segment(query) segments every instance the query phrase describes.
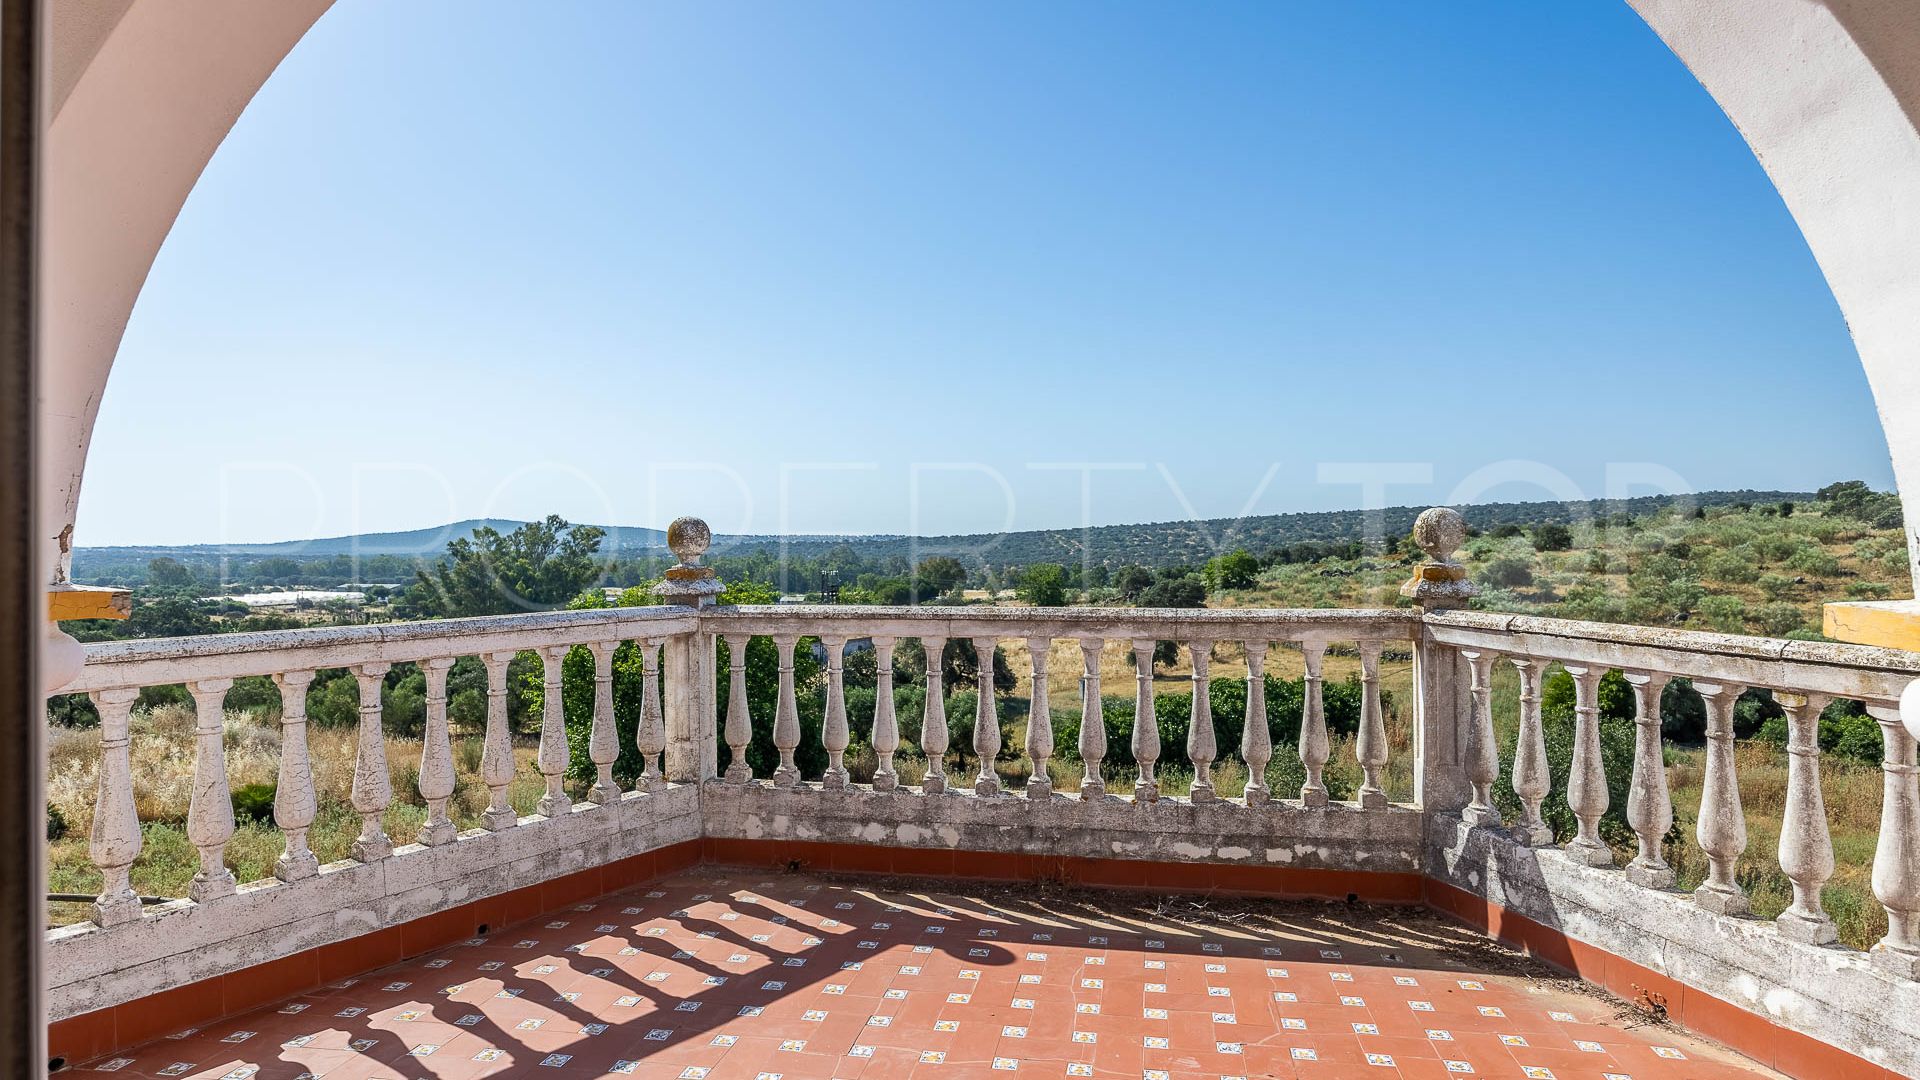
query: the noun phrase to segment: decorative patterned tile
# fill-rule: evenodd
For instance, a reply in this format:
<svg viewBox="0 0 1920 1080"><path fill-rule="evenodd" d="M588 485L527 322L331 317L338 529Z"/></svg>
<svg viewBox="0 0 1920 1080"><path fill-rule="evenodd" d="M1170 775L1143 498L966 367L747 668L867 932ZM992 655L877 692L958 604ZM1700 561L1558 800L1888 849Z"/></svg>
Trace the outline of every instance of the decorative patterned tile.
<svg viewBox="0 0 1920 1080"><path fill-rule="evenodd" d="M1717 1061L1689 1073L1702 1057L1668 1032L1637 1032L1562 994L1530 994L1528 979L1443 962L1409 941L1382 950L1373 935L1325 934L1332 921L1306 921L1271 933L1237 922L1230 933L1171 922L1148 937L1122 923L1092 928L1018 904L1000 908L983 892L901 894L796 875L729 886L721 870L695 871L565 912L620 911L626 925L555 913L223 1022L210 1031L188 1030L78 1068L135 1077L341 1076L645 1076L665 1080L817 1080L998 1075L1158 1080L1240 1080L1245 1076L1466 1076L1497 1080L1670 1080L1697 1075L1764 1080L1774 1073Z"/></svg>

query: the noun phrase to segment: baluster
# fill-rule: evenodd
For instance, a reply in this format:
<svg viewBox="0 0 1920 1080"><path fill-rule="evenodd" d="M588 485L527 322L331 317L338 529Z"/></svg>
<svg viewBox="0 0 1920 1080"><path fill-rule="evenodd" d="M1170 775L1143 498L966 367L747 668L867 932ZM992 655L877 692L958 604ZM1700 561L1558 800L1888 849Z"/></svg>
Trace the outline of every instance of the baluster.
<svg viewBox="0 0 1920 1080"><path fill-rule="evenodd" d="M1356 758L1364 773L1359 802L1363 809L1383 809L1389 804L1381 780L1381 771L1387 760L1387 745L1378 679L1378 666L1383 644L1377 641L1363 641L1358 643L1361 662L1362 712L1356 744Z"/></svg>
<svg viewBox="0 0 1920 1080"><path fill-rule="evenodd" d="M977 637L972 639L978 662L976 676L977 700L973 742L979 768L974 782L975 794L982 797L994 797L1000 795L1000 782L994 767L1002 745L994 689L994 656L997 640L992 637Z"/></svg>
<svg viewBox="0 0 1920 1080"><path fill-rule="evenodd" d="M1574 739L1567 794L1568 803L1577 820L1577 836L1566 846L1569 853L1589 865L1602 867L1614 865L1613 851L1598 834L1599 823L1610 803L1600 746L1598 687L1604 668L1562 665L1574 681L1576 702Z"/></svg>
<svg viewBox="0 0 1920 1080"><path fill-rule="evenodd" d="M1197 641L1189 643L1192 671L1190 721L1187 739L1187 750L1195 773L1189 797L1194 804L1218 801L1211 775L1212 763L1217 755L1217 743L1211 714L1209 670L1212 641Z"/></svg>
<svg viewBox="0 0 1920 1080"><path fill-rule="evenodd" d="M844 760L845 751L851 741L844 700L844 637L821 637L821 641L826 653L827 683L822 730L823 745L828 757L828 764L822 779L822 789L841 789L847 787L848 775Z"/></svg>
<svg viewBox="0 0 1920 1080"><path fill-rule="evenodd" d="M432 658L419 663L426 680L425 705L425 729L417 788L428 806L427 818L416 839L420 844L431 847L452 843L457 837L457 829L447 814L447 803L456 788L455 768L452 755L447 709L447 680L454 661L450 658Z"/></svg>
<svg viewBox="0 0 1920 1080"><path fill-rule="evenodd" d="M1264 640L1244 642L1246 666L1246 706L1241 749L1249 774L1243 800L1247 806L1265 805L1271 801L1271 790L1266 774L1272 755L1271 734L1268 725L1264 688L1264 665L1269 644Z"/></svg>
<svg viewBox="0 0 1920 1080"><path fill-rule="evenodd" d="M899 785L894 759L899 745L899 734L894 705L893 670L895 638L878 635L872 639L876 654L876 677L875 708L870 739L877 759L871 788L877 791L894 791Z"/></svg>
<svg viewBox="0 0 1920 1080"><path fill-rule="evenodd" d="M272 871L277 879L290 882L315 876L318 872L318 859L309 847L308 832L317 814L317 803L308 744L306 693L315 676L313 671L293 671L272 676L282 700L281 732L282 736L274 805L275 823L283 831L284 847Z"/></svg>
<svg viewBox="0 0 1920 1080"><path fill-rule="evenodd" d="M599 805L605 805L617 801L621 795L619 784L612 778L612 770L619 753L616 722L614 714L613 673L614 654L619 644L614 641L591 642L588 646L595 663L595 686L594 709L589 737L589 756L596 769L597 777L588 794L589 801Z"/></svg>
<svg viewBox="0 0 1920 1080"><path fill-rule="evenodd" d="M778 694L773 739L780 761L772 778L776 787L792 788L799 783L800 775L793 756L801 738L794 684L794 651L798 639L796 635L777 635L773 637L778 653Z"/></svg>
<svg viewBox="0 0 1920 1080"><path fill-rule="evenodd" d="M1303 690L1303 712L1298 754L1307 774L1299 796L1306 807L1326 807L1330 797L1323 778L1323 771L1330 755L1330 744L1325 721L1322 685L1322 664L1328 643L1318 640L1303 640L1301 644L1304 663Z"/></svg>
<svg viewBox="0 0 1920 1080"><path fill-rule="evenodd" d="M483 823L488 830L500 831L517 825L517 815L510 803L510 785L516 771L508 729L507 686L508 667L516 654L509 652L495 652L483 657L488 683L487 717L481 767L482 779L490 789L490 805L483 815Z"/></svg>
<svg viewBox="0 0 1920 1080"><path fill-rule="evenodd" d="M1883 795L1881 819L1871 879L1874 893L1888 915L1888 932L1871 950L1872 962L1907 979L1920 979L1920 764L1916 763L1916 740L1902 724L1900 709L1869 703L1868 711L1881 726L1883 741Z"/></svg>
<svg viewBox="0 0 1920 1080"><path fill-rule="evenodd" d="M567 815L571 809L571 801L564 791L562 785L569 758L567 739L563 679L563 664L572 647L567 645L555 645L541 650L543 665L543 693L539 743L536 764L544 779L546 789L537 806L539 815L550 818Z"/></svg>
<svg viewBox="0 0 1920 1080"><path fill-rule="evenodd" d="M95 691L90 695L100 716L100 743L102 755L89 849L90 857L103 876L102 890L93 905L93 922L104 928L139 920L142 906L130 882L130 868L142 850L143 838L137 815L130 763L130 712L140 692L132 688Z"/></svg>
<svg viewBox="0 0 1920 1080"><path fill-rule="evenodd" d="M235 892L235 877L223 862L224 847L234 834L235 825L224 753L224 697L232 682L229 678L198 681L189 685L196 709L196 752L195 777L187 821L188 840L199 850L201 867L188 886L189 898L203 903Z"/></svg>
<svg viewBox="0 0 1920 1080"><path fill-rule="evenodd" d="M944 703L943 674L944 652L947 638L941 637L922 637L920 641L923 649L926 672L926 692L923 709L921 744L926 763L921 789L923 794L939 794L948 790L944 767L944 757L949 745L949 732Z"/></svg>
<svg viewBox="0 0 1920 1080"><path fill-rule="evenodd" d="M1703 791L1696 832L1697 841L1710 860L1709 878L1696 889L1693 900L1701 907L1722 915L1746 915L1750 909L1748 900L1735 878L1736 862L1748 843L1734 760L1733 714L1744 687L1733 684L1719 684L1696 681L1693 685L1705 703L1707 718L1707 745Z"/></svg>
<svg viewBox="0 0 1920 1080"><path fill-rule="evenodd" d="M1656 672L1638 673L1628 672L1624 676L1635 694L1636 716L1635 756L1626 817L1636 833L1638 852L1627 868L1628 881L1647 887L1664 889L1672 886L1676 876L1664 859L1662 847L1665 835L1672 826L1674 814L1666 778L1662 742L1660 703L1670 677Z"/></svg>
<svg viewBox="0 0 1920 1080"><path fill-rule="evenodd" d="M1520 678L1519 705L1519 725L1512 772L1512 786L1523 807L1520 821L1513 826L1513 834L1521 844L1531 847L1549 847L1554 841L1553 830L1543 821L1542 806L1550 790L1550 774L1544 739L1540 700L1544 669L1538 661L1524 657L1509 657Z"/></svg>
<svg viewBox="0 0 1920 1080"><path fill-rule="evenodd" d="M1106 795L1101 769L1107 752L1107 744L1100 676L1100 666L1104 643L1102 638L1080 638L1079 643L1083 660L1083 672L1081 680L1082 714L1077 747L1084 767L1079 791L1083 800L1101 799Z"/></svg>
<svg viewBox="0 0 1920 1080"><path fill-rule="evenodd" d="M730 751L730 762L724 778L730 783L745 784L753 779L752 769L746 755L751 739L751 725L746 678L747 650L752 636L741 634L727 634L722 636L729 649L729 683L728 708L724 728L724 737Z"/></svg>
<svg viewBox="0 0 1920 1080"><path fill-rule="evenodd" d="M1136 696L1131 744L1138 771L1134 793L1136 803L1156 802L1160 794L1154 768L1160 753L1160 742L1154 703L1153 670L1153 656L1157 642L1147 639L1135 639L1132 643L1136 672Z"/></svg>
<svg viewBox="0 0 1920 1080"><path fill-rule="evenodd" d="M1030 799L1049 799L1053 792L1048 766L1054 747L1048 685L1051 637L1029 637L1027 641L1031 657L1033 684L1025 743L1025 748L1031 767L1026 793Z"/></svg>
<svg viewBox="0 0 1920 1080"><path fill-rule="evenodd" d="M349 850L356 860L368 863L384 859L392 854L392 842L384 830L382 816L391 802L391 784L385 748L382 718L382 684L390 665L385 663L366 663L350 669L358 685L358 717L356 759L351 789L351 804L362 820L361 831Z"/></svg>
<svg viewBox="0 0 1920 1080"><path fill-rule="evenodd" d="M643 769L637 788L651 793L660 793L666 789L666 781L660 765L660 758L666 744L660 682L660 649L664 639L650 638L635 643L641 648L643 664L642 711L636 735L636 746L642 757Z"/></svg>
<svg viewBox="0 0 1920 1080"><path fill-rule="evenodd" d="M1490 713L1491 671L1496 655L1476 650L1461 650L1460 655L1468 661L1471 675L1464 766L1471 790L1470 803L1462 810L1462 818L1468 825L1501 825L1501 815L1492 802L1491 787L1498 775L1497 750Z"/></svg>
<svg viewBox="0 0 1920 1080"><path fill-rule="evenodd" d="M1809 944L1822 945L1837 941L1837 930L1821 904L1821 888L1832 875L1835 865L1821 788L1818 736L1819 718L1827 699L1820 695L1776 692L1773 699L1781 706L1788 723L1788 788L1777 852L1781 868L1792 884L1794 896L1791 906L1777 917L1776 924L1783 936Z"/></svg>

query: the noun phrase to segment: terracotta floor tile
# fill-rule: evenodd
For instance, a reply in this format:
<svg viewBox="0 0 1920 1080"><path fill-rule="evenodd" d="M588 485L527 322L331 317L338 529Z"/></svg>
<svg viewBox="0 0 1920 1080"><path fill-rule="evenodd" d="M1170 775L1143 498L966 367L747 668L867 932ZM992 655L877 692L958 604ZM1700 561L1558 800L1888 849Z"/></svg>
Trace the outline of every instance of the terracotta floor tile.
<svg viewBox="0 0 1920 1080"><path fill-rule="evenodd" d="M1284 1078L1524 1078L1522 1066L1550 1069L1556 1080L1597 1080L1607 1071L1647 1080L1776 1076L1670 1029L1625 1027L1605 1003L1478 967L1381 926L1339 923L1327 912L1231 926L1162 918L1154 902L1115 895L1110 906L1044 904L1031 886L969 888L921 881L898 893L859 881L699 867L606 897L578 902L246 1014L90 1063L121 1075L346 1080L467 1080L506 1075L552 1080L607 1074L677 1080L900 1080Z"/></svg>

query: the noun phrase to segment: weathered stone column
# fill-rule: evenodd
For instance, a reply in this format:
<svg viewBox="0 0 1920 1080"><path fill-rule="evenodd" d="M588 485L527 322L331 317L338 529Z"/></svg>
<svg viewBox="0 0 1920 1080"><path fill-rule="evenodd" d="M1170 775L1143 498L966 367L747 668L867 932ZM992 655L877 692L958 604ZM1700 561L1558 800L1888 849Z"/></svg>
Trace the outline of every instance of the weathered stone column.
<svg viewBox="0 0 1920 1080"><path fill-rule="evenodd" d="M417 836L417 843L431 847L452 843L457 837L457 828L447 814L447 803L457 787L448 720L447 681L454 662L452 658L432 658L418 662L425 679L425 726L418 780L419 792L427 804L428 815Z"/></svg>
<svg viewBox="0 0 1920 1080"><path fill-rule="evenodd" d="M569 759L563 686L563 664L572 647L560 645L547 647L540 652L543 664L543 697L537 765L544 779L546 789L538 805L538 813L548 818L567 815L572 805L562 786Z"/></svg>
<svg viewBox="0 0 1920 1080"><path fill-rule="evenodd" d="M1670 677L1656 672L1627 672L1624 676L1634 692L1636 703L1636 733L1634 767L1630 785L1627 817L1636 834L1638 852L1625 869L1629 881L1645 887L1664 889L1673 886L1675 874L1665 861L1662 846L1665 835L1672 826L1674 813L1665 771L1660 703Z"/></svg>
<svg viewBox="0 0 1920 1080"><path fill-rule="evenodd" d="M1920 979L1920 762L1916 762L1916 739L1902 723L1902 714L1912 693L1904 694L1902 710L1868 702L1868 711L1881 726L1883 741L1883 792L1881 820L1872 873L1873 892L1888 914L1888 933L1871 949L1872 962L1907 979Z"/></svg>
<svg viewBox="0 0 1920 1080"><path fill-rule="evenodd" d="M1461 817L1470 825L1499 827L1502 822L1500 812L1492 801L1491 788L1498 776L1498 761L1490 707L1491 671L1497 655L1476 650L1458 650L1469 667L1469 708L1465 730L1465 774L1470 790L1470 800Z"/></svg>
<svg viewBox="0 0 1920 1080"><path fill-rule="evenodd" d="M1031 660L1032 688L1026 737L1024 748L1029 759L1030 771L1026 792L1027 798L1041 800L1050 798L1053 790L1048 765L1054 749L1048 682L1050 651L1053 640L1049 637L1029 637L1027 641Z"/></svg>
<svg viewBox="0 0 1920 1080"><path fill-rule="evenodd" d="M657 638L646 638L635 643L641 648L643 677L641 714L636 733L636 748L641 755L643 769L636 788L653 794L665 791L667 779L659 764L660 756L667 746L661 691L660 653L663 642Z"/></svg>
<svg viewBox="0 0 1920 1080"><path fill-rule="evenodd" d="M274 807L276 824L284 834L284 847L272 871L277 879L290 882L315 876L318 872L318 859L309 847L308 832L317 815L317 802L308 743L306 693L314 678L313 671L292 671L273 676L282 701L281 731L282 735Z"/></svg>
<svg viewBox="0 0 1920 1080"><path fill-rule="evenodd" d="M895 638L886 636L876 636L871 640L876 654L876 683L875 708L870 738L876 757L876 768L871 787L876 791L894 791L899 785L894 759L899 746L899 731L895 711L893 677Z"/></svg>
<svg viewBox="0 0 1920 1080"><path fill-rule="evenodd" d="M389 664L378 662L359 665L352 670L359 690L355 769L350 792L352 806L362 819L361 833L351 846L352 857L362 862L375 862L392 855L392 842L384 830L383 815L391 801L391 783L384 741L382 687Z"/></svg>
<svg viewBox="0 0 1920 1080"><path fill-rule="evenodd" d="M850 743L850 731L844 702L844 652L847 638L837 636L822 636L819 640L826 653L827 683L822 724L823 745L829 761L822 777L822 789L845 789L848 785L849 777L843 756Z"/></svg>
<svg viewBox="0 0 1920 1080"><path fill-rule="evenodd" d="M1568 803L1578 822L1577 835L1567 846L1568 852L1588 865L1601 867L1612 866L1615 860L1612 850L1598 834L1599 823L1610 804L1600 743L1598 688L1604 669L1592 666L1562 665L1574 681L1576 698L1574 739L1567 794Z"/></svg>
<svg viewBox="0 0 1920 1080"><path fill-rule="evenodd" d="M1423 626L1414 654L1414 766L1415 802L1431 813L1461 812L1473 797L1467 775L1467 731L1470 709L1470 674L1465 660L1457 650L1433 642ZM1437 507L1423 512L1416 521L1412 537L1428 557L1399 591L1426 613L1464 608L1477 592L1464 567L1450 558L1467 536L1464 519L1451 508Z"/></svg>
<svg viewBox="0 0 1920 1080"><path fill-rule="evenodd" d="M236 831L224 752L224 698L233 681L229 679L210 679L188 684L196 709L196 748L194 784L191 794L187 822L188 839L199 851L201 867L189 884L188 896L200 903L235 893L236 883L232 871L224 865L224 847Z"/></svg>
<svg viewBox="0 0 1920 1080"><path fill-rule="evenodd" d="M140 692L130 688L94 692L91 697L99 712L101 757L94 817L89 846L90 857L103 876L102 890L93 904L93 921L103 928L139 920L142 906L130 882L130 869L143 847L143 837L137 815L130 765L130 711Z"/></svg>
<svg viewBox="0 0 1920 1080"><path fill-rule="evenodd" d="M663 721L665 734L665 779L677 783L698 783L717 775L715 662L717 645L713 634L698 630L665 640ZM666 571L665 579L652 590L663 603L700 610L715 605L724 588L711 567L700 566L700 559L712 542L710 528L700 518L682 517L668 524L667 545L680 562Z"/></svg>
<svg viewBox="0 0 1920 1080"><path fill-rule="evenodd" d="M1387 761L1388 752L1378 674L1378 666L1383 644L1375 640L1358 642L1362 671L1362 712L1356 744L1356 759L1363 771L1363 782L1359 792L1359 804L1366 809L1384 809L1389 803L1382 782L1382 771Z"/></svg>
<svg viewBox="0 0 1920 1080"><path fill-rule="evenodd" d="M1153 656L1157 642L1150 639L1134 639L1132 643L1136 672L1136 699L1131 741L1131 749L1136 761L1137 771L1134 793L1135 804L1156 802L1160 791L1153 771L1160 752L1160 742L1155 713L1153 685Z"/></svg>
<svg viewBox="0 0 1920 1080"><path fill-rule="evenodd" d="M927 767L921 785L921 793L929 795L945 793L948 789L944 767L944 756L948 749L950 736L944 701L943 666L947 638L923 636L920 641L924 655L926 691L923 709L921 744Z"/></svg>
<svg viewBox="0 0 1920 1080"><path fill-rule="evenodd" d="M1702 798L1695 837L1709 859L1709 878L1694 891L1695 902L1707 910L1724 915L1747 915L1751 906L1735 875L1736 865L1748 842L1736 773L1734 750L1733 716L1735 705L1744 688L1738 685L1695 681L1692 686L1702 697L1707 711L1707 746Z"/></svg>
<svg viewBox="0 0 1920 1080"><path fill-rule="evenodd" d="M1298 754L1306 773L1300 795L1303 806L1316 808L1328 806L1329 794L1324 784L1323 770L1330 756L1330 743L1325 722L1322 681L1322 664L1327 646L1326 641L1309 639L1301 642L1304 666L1302 724L1298 742Z"/></svg>
<svg viewBox="0 0 1920 1080"><path fill-rule="evenodd" d="M1822 945L1837 941L1837 930L1821 903L1821 889L1834 872L1835 864L1820 782L1818 725L1826 699L1818 695L1776 692L1773 700L1782 707L1788 722L1788 789L1777 853L1782 871L1793 884L1794 903L1775 919L1782 936L1809 944Z"/></svg>
<svg viewBox="0 0 1920 1080"><path fill-rule="evenodd" d="M1079 638L1083 661L1081 684L1082 712L1078 749L1083 765L1080 793L1082 800L1102 799L1106 794L1102 766L1108 750L1104 718L1104 705L1101 694L1100 667L1104 638Z"/></svg>
<svg viewBox="0 0 1920 1080"><path fill-rule="evenodd" d="M1196 804L1218 801L1211 774L1212 764L1217 755L1216 736L1211 715L1209 666L1212 641L1200 640L1188 643L1192 671L1190 721L1187 739L1187 752L1194 771L1189 800Z"/></svg>
<svg viewBox="0 0 1920 1080"><path fill-rule="evenodd" d="M744 784L753 780L752 768L747 759L747 750L751 740L751 720L746 681L747 649L751 639L747 634L728 634L723 636L729 651L729 693L724 735L730 751L730 761L725 777L729 783Z"/></svg>
<svg viewBox="0 0 1920 1080"><path fill-rule="evenodd" d="M1001 785L994 767L1002 746L994 684L994 655L998 640L990 636L972 638L977 658L976 673L977 704L972 744L978 760L978 770L973 784L976 796L987 798L996 797L1001 794Z"/></svg>
<svg viewBox="0 0 1920 1080"><path fill-rule="evenodd" d="M595 666L594 708L588 742L589 757L596 767L596 779L588 793L588 801L598 805L605 805L618 801L621 789L612 776L612 769L618 758L619 750L616 724L614 714L613 663L618 641L603 641L588 644Z"/></svg>
<svg viewBox="0 0 1920 1080"><path fill-rule="evenodd" d="M795 754L801 735L798 717L795 684L794 657L798 636L789 634L773 635L777 653L778 693L773 730L773 742L780 759L772 777L775 787L790 788L800 784L800 773L795 761Z"/></svg>
<svg viewBox="0 0 1920 1080"><path fill-rule="evenodd" d="M497 832L517 825L517 815L510 802L510 786L516 769L510 739L507 701L507 672L515 654L511 652L494 652L481 658L488 677L487 714L481 766L482 779L490 789L489 807L483 812L483 823L488 830Z"/></svg>
<svg viewBox="0 0 1920 1080"><path fill-rule="evenodd" d="M1249 640L1244 643L1246 670L1246 704L1241 750L1249 772L1248 782L1244 794L1244 803L1248 806L1267 805L1271 800L1271 791L1266 774L1272 755L1271 733L1268 726L1264 681L1264 666L1269 643L1264 640Z"/></svg>
<svg viewBox="0 0 1920 1080"><path fill-rule="evenodd" d="M1549 766L1545 748L1540 699L1543 674L1542 664L1530 658L1509 657L1520 678L1519 708L1520 714L1512 776L1512 786L1523 807L1521 820L1513 826L1514 837L1528 847L1550 846L1554 839L1552 829L1543 821L1542 806L1550 790Z"/></svg>

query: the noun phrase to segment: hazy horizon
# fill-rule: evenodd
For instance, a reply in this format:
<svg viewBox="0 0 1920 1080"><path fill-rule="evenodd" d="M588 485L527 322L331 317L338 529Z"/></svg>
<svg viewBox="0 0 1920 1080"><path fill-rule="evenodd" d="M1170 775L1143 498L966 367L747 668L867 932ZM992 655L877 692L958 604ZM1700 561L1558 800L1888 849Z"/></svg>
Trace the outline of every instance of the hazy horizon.
<svg viewBox="0 0 1920 1080"><path fill-rule="evenodd" d="M741 533L714 529L715 538L737 539L848 540L990 536L1006 532L1030 532L1077 531L1083 529L1146 528L1201 522L1239 521L1258 518L1326 514L1345 514L1418 510L1434 504L1461 508L1521 503L1564 504L1565 500L1539 499L1485 499L1471 502L1428 503L1395 503L1382 506L1351 506L1312 510L1280 510L1255 514L1173 518L1136 521L1101 521L1088 524L1012 530L977 529L946 533L848 532ZM464 518L411 528L368 530L362 532L294 537L165 543L76 544L76 550L124 548L138 549L157 548L261 547L343 540L356 537L409 535L419 533L447 533L456 526L495 525L519 525L546 517L534 518ZM1631 498L1685 497L1691 495L1751 494L1761 498L1788 495L1812 496L1813 491L1743 487L1701 492L1636 492ZM663 533L668 523L646 524L568 519L569 524Z"/></svg>

